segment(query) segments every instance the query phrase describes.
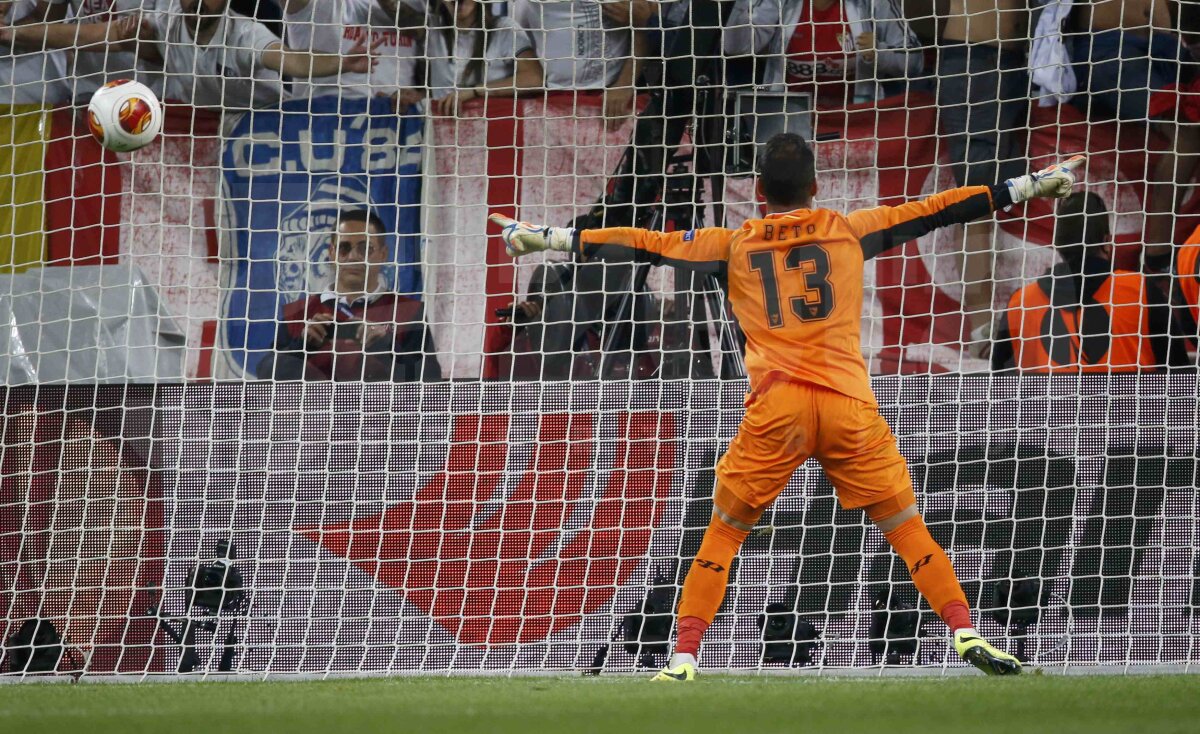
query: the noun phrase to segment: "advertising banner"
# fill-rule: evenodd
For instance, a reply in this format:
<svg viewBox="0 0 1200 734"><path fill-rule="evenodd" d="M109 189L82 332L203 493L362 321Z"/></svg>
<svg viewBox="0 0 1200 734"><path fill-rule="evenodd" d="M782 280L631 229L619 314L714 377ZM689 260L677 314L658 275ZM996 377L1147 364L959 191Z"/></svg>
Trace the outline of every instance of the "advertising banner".
<svg viewBox="0 0 1200 734"><path fill-rule="evenodd" d="M75 657L58 668L97 673L239 672L257 675L575 670L631 671L662 660L678 590L711 515L714 466L741 420L744 383L645 381L578 384L276 385L266 383L8 390L0 506L0 602L8 634L31 618L51 621ZM878 379L874 386L910 466L920 507L933 534L951 556L981 632L1041 666L1106 666L1200 664L1200 503L1195 377L1041 378L922 376ZM963 666L947 645L945 627L919 600L905 568L860 511L842 511L819 466L807 464L751 534L731 570L731 589L701 651L702 666L743 670L798 667L840 670L888 665L939 670ZM780 660L761 626L764 613L818 633L795 659Z"/></svg>

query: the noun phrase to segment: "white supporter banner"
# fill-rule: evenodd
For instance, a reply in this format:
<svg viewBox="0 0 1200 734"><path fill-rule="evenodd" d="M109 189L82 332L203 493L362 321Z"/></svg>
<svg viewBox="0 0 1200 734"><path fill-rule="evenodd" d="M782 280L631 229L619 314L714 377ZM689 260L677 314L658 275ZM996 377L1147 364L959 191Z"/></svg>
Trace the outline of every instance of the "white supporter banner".
<svg viewBox="0 0 1200 734"><path fill-rule="evenodd" d="M490 114L481 106L468 106L457 119L432 117L426 161L424 278L430 318L439 350L452 356L449 378L473 379L481 376L486 324L497 322L488 311L488 295L523 294L537 262L535 257L516 264L488 262L487 216L490 208L516 205L517 215L525 220L565 226L597 200L632 136L633 122L627 119L615 131L606 131L600 112L600 96L563 95L517 100L515 118L511 101L494 102Z"/></svg>
<svg viewBox="0 0 1200 734"><path fill-rule="evenodd" d="M203 352L202 331L204 322L218 319L220 296L218 284L219 265L209 254L209 238L215 223L211 219L219 194L221 139L214 134L193 134L189 131L162 135L161 142L132 153L127 165L121 204L122 220L122 261L137 266L156 287L169 312L187 336L185 376L196 377Z"/></svg>

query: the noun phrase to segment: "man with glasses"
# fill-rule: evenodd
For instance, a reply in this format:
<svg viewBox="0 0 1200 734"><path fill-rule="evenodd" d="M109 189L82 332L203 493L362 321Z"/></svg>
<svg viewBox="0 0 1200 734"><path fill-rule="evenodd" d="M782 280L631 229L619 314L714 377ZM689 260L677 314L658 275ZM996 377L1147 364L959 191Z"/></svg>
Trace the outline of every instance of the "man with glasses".
<svg viewBox="0 0 1200 734"><path fill-rule="evenodd" d="M256 371L259 378L282 380L391 381L399 382L441 379L441 372L430 331L424 321L422 302L387 291L382 274L390 260L382 220L367 210L342 211L330 240L330 258L335 273L331 290L285 305L273 353L263 358Z"/></svg>

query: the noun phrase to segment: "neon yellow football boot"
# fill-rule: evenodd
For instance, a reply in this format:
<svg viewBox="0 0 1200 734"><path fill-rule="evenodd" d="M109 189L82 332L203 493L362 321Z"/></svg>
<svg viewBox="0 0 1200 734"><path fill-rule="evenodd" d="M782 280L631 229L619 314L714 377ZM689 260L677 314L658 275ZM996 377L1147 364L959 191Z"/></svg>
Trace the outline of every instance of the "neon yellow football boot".
<svg viewBox="0 0 1200 734"><path fill-rule="evenodd" d="M1018 675L1022 669L1022 664L1017 658L996 648L985 640L973 629L959 629L954 635L953 641L955 649L961 658L989 675Z"/></svg>
<svg viewBox="0 0 1200 734"><path fill-rule="evenodd" d="M668 665L650 680L655 681L672 681L685 682L695 680L697 672L697 662L695 656L688 654L675 654Z"/></svg>

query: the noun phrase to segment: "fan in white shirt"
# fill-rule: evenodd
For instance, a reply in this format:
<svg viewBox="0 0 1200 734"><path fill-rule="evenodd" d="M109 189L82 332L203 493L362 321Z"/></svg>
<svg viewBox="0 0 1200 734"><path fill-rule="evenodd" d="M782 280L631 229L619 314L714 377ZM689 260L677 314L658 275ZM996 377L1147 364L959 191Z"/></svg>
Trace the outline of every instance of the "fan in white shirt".
<svg viewBox="0 0 1200 734"><path fill-rule="evenodd" d="M435 113L456 116L463 102L477 98L518 96L522 93L539 90L544 82L541 63L536 59L529 36L509 18L492 16L484 5L476 0L435 0L426 41L427 71L428 85Z"/></svg>
<svg viewBox="0 0 1200 734"><path fill-rule="evenodd" d="M284 42L289 49L328 54L344 54L370 39L378 63L370 73L343 73L339 75L314 76L307 82L293 82L292 96L302 98L330 94L363 97L385 95L395 98L399 106L406 107L423 97L418 90L417 70L420 53L420 37L423 33L423 8L408 4L417 0L281 0L284 26Z"/></svg>
<svg viewBox="0 0 1200 734"><path fill-rule="evenodd" d="M229 0L176 0L170 12L156 14L150 19L129 14L108 22L80 23L36 23L0 30L0 43L15 39L18 43L99 52L135 49L140 59L161 67L166 75L165 98L231 111L278 104L282 94L281 72L295 78L306 78L368 72L374 63L366 43L357 44L343 55L319 54L284 49L282 42L258 21L228 10Z"/></svg>
<svg viewBox="0 0 1200 734"><path fill-rule="evenodd" d="M619 13L605 12L601 4L591 0L513 0L512 16L519 26L526 30L545 69L545 86L552 90L604 90L604 110L609 130L615 129L632 111L638 62L649 52L644 30L631 28L631 20L624 20Z"/></svg>
<svg viewBox="0 0 1200 734"><path fill-rule="evenodd" d="M69 100L69 89L65 79L66 57L62 52L43 52L40 44L21 44L13 47L0 44L0 104L33 104L54 105ZM44 18L44 9L40 12L33 0L16 0L12 2L0 2L0 34L0 38L4 37L9 25L30 23Z"/></svg>
<svg viewBox="0 0 1200 734"><path fill-rule="evenodd" d="M111 50L107 53L73 53L68 64L68 78L73 79L74 97L77 101L86 101L100 86L113 79L127 78L136 79L150 87L159 97L164 93L161 71L139 61L135 52ZM124 13L154 10L161 5L166 5L167 0L37 0L38 11L36 15L52 22L66 20L69 9L74 19L79 23L107 22Z"/></svg>

